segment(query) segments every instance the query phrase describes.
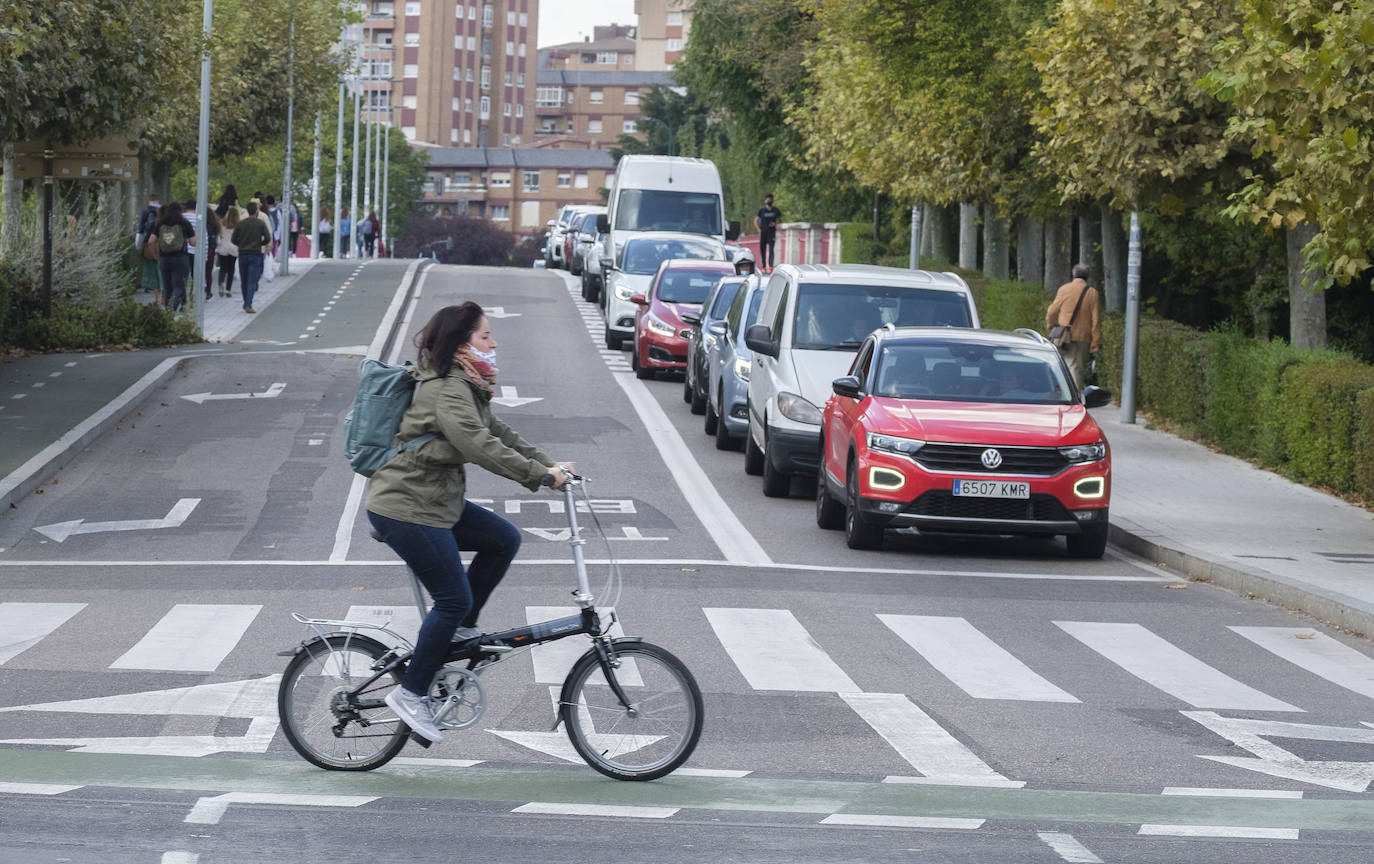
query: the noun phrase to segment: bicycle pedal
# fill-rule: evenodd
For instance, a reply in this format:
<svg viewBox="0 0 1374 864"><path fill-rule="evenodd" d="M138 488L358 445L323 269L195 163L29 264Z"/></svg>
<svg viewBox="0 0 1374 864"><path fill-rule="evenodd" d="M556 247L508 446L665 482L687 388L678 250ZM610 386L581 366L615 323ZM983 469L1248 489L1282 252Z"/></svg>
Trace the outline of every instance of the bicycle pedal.
<svg viewBox="0 0 1374 864"><path fill-rule="evenodd" d="M411 741L424 749L428 749L433 743L417 733L412 731L409 736Z"/></svg>

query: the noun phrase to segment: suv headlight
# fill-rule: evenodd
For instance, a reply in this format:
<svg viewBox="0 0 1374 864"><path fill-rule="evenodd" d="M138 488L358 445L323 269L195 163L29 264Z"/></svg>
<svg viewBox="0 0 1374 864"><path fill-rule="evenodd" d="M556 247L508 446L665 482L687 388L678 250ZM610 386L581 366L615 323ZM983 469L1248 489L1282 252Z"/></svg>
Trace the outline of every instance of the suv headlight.
<svg viewBox="0 0 1374 864"><path fill-rule="evenodd" d="M786 417L796 422L818 426L822 424L822 416L820 410L814 405L799 395L786 392L778 393L777 401L780 412Z"/></svg>
<svg viewBox="0 0 1374 864"><path fill-rule="evenodd" d="M646 316L646 324L649 329L664 336L673 336L675 333L675 328L654 315L651 314Z"/></svg>
<svg viewBox="0 0 1374 864"><path fill-rule="evenodd" d="M617 282L614 287L614 293L616 298L623 301L629 301L630 297L635 293L632 287L624 283Z"/></svg>
<svg viewBox="0 0 1374 864"><path fill-rule="evenodd" d="M867 436L867 446L869 450L894 454L908 457L912 457L927 443L921 440L912 439L869 432Z"/></svg>
<svg viewBox="0 0 1374 864"><path fill-rule="evenodd" d="M735 358L733 370L736 377L743 381L749 381L751 370L751 361L746 358Z"/></svg>
<svg viewBox="0 0 1374 864"><path fill-rule="evenodd" d="M1105 458L1106 450L1106 442L1097 442L1092 444L1076 445L1057 448L1059 452L1069 463L1073 464L1100 461Z"/></svg>

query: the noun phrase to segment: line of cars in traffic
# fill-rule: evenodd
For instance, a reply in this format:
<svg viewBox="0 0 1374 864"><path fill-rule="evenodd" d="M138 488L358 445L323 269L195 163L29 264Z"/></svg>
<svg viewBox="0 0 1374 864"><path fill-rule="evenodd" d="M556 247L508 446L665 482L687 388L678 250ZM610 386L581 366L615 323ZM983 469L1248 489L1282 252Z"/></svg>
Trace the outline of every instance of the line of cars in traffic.
<svg viewBox="0 0 1374 864"><path fill-rule="evenodd" d="M955 274L860 265L778 265L766 278L756 273L747 252L727 245L739 228L724 223L718 176L705 161L626 156L621 161L605 212L569 213L561 258L568 262L581 250L582 296L601 307L607 348L632 347L631 366L639 379L682 374L683 397L720 450L743 448L743 470L761 477L765 496L788 497L796 484L815 497L815 522L824 529L842 529L850 548L878 549L891 529L930 533L1063 536L1073 557L1100 558L1107 544L1111 478L1111 448L1087 409L1109 403L1107 390L1076 387L1057 348L1036 331L983 331L968 283ZM597 277L587 279L592 255L597 256Z"/></svg>

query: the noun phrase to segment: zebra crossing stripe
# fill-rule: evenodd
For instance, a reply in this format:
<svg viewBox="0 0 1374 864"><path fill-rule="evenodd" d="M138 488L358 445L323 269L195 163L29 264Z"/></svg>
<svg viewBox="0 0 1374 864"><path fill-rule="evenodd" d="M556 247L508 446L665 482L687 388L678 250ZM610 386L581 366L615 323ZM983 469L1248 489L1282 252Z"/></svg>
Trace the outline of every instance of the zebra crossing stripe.
<svg viewBox="0 0 1374 864"><path fill-rule="evenodd" d="M58 628L85 607L85 603L50 603L0 602L0 666L24 652Z"/></svg>
<svg viewBox="0 0 1374 864"><path fill-rule="evenodd" d="M1333 683L1374 700L1374 659L1335 639L1307 628L1259 627L1230 626L1231 630L1279 657Z"/></svg>
<svg viewBox="0 0 1374 864"><path fill-rule="evenodd" d="M1183 651L1139 624L1090 622L1056 621L1058 627L1126 671L1158 689L1194 707L1218 709L1299 712L1303 710L1245 685Z"/></svg>
<svg viewBox="0 0 1374 864"><path fill-rule="evenodd" d="M903 694L867 693L839 693L842 699L907 761L925 777L943 781L956 781L974 785L991 782L1001 785L1009 781L979 759L970 749L947 731Z"/></svg>
<svg viewBox="0 0 1374 864"><path fill-rule="evenodd" d="M704 612L718 639L749 684L756 690L839 692L856 692L861 690L812 637L788 609L704 608Z"/></svg>
<svg viewBox="0 0 1374 864"><path fill-rule="evenodd" d="M1062 860L1071 864L1103 864L1102 860L1070 834L1059 832L1037 832L1039 839L1052 849Z"/></svg>
<svg viewBox="0 0 1374 864"><path fill-rule="evenodd" d="M514 808L511 813L551 815L596 816L620 818L646 818L661 819L668 818L676 814L680 808L625 805L611 805L587 803L566 803L532 802Z"/></svg>
<svg viewBox="0 0 1374 864"><path fill-rule="evenodd" d="M132 647L108 668L168 671L214 671L237 644L262 608L260 604L227 605L211 604L177 604Z"/></svg>
<svg viewBox="0 0 1374 864"><path fill-rule="evenodd" d="M1040 676L961 617L877 614L878 618L938 671L966 693L974 698L1077 703L1078 699Z"/></svg>

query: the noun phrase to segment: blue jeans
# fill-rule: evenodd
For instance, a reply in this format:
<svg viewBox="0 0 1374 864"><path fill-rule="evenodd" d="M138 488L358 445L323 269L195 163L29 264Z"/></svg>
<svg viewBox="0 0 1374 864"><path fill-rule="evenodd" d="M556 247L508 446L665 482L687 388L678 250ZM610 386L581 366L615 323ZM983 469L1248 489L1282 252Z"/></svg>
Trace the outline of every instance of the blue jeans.
<svg viewBox="0 0 1374 864"><path fill-rule="evenodd" d="M426 695L434 675L442 665L457 627L475 627L480 611L494 589L504 576L521 545L520 531L508 521L481 506L467 502L458 522L450 529L437 528L393 519L368 511L368 518L373 527L393 551L406 562L432 597L433 605L421 625L414 653L408 665L403 684L412 693ZM475 553L469 568L465 572L459 549Z"/></svg>
<svg viewBox="0 0 1374 864"><path fill-rule="evenodd" d="M264 267L264 259L262 254L254 253L240 254L238 261L241 284L241 290L244 306L250 308Z"/></svg>

